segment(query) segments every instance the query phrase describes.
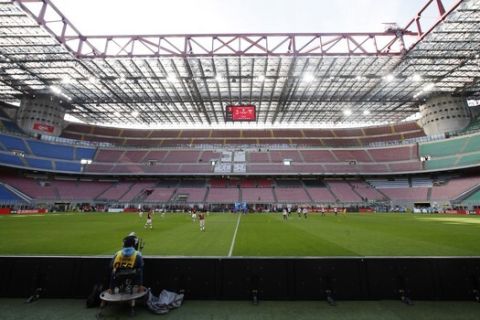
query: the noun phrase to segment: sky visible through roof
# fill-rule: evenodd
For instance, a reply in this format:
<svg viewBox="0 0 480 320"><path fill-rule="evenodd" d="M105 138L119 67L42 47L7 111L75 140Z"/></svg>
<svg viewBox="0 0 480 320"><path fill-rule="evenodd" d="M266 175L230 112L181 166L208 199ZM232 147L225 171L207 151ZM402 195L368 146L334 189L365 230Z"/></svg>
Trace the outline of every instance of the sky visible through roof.
<svg viewBox="0 0 480 320"><path fill-rule="evenodd" d="M382 32L394 22L403 28L427 2L427 0L265 0L137 0L51 0L77 28L83 35L120 35L173 34L219 34L242 33L273 33ZM448 7L456 0L443 0L444 6ZM421 18L428 18L429 12L425 12Z"/></svg>
<svg viewBox="0 0 480 320"><path fill-rule="evenodd" d="M428 0L267 0L131 0L51 0L84 35L104 34L207 34L230 33L301 33L330 32L382 32L385 28L384 23L396 23L400 26L405 26ZM445 0L446 5L451 1Z"/></svg>

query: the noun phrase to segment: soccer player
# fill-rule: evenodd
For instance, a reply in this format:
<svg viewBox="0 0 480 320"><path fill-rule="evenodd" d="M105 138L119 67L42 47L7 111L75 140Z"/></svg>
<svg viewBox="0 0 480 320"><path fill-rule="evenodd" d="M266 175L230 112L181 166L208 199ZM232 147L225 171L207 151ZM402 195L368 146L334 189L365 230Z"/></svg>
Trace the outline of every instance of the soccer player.
<svg viewBox="0 0 480 320"><path fill-rule="evenodd" d="M288 216L287 210L285 207L283 210L283 220L287 220Z"/></svg>
<svg viewBox="0 0 480 320"><path fill-rule="evenodd" d="M146 222L144 226L144 228L147 228L152 229L153 227L153 221L152 223L153 215L153 209L149 210L147 214L147 218Z"/></svg>
<svg viewBox="0 0 480 320"><path fill-rule="evenodd" d="M303 209L303 213L305 220L307 217L308 213L308 209L309 208L305 207Z"/></svg>
<svg viewBox="0 0 480 320"><path fill-rule="evenodd" d="M199 212L198 216L200 228L200 231L205 231L205 213L203 212Z"/></svg>
<svg viewBox="0 0 480 320"><path fill-rule="evenodd" d="M197 217L197 214L195 209L194 207L191 211L191 213L192 221L195 222Z"/></svg>

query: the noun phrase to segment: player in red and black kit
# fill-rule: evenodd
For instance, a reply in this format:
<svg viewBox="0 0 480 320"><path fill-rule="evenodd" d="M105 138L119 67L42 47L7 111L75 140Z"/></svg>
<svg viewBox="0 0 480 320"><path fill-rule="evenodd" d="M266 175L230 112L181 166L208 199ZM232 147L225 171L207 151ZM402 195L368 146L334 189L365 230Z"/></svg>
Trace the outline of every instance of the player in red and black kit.
<svg viewBox="0 0 480 320"><path fill-rule="evenodd" d="M149 228L151 229L153 228L153 224L152 220L153 216L153 209L151 210L147 213L147 218L146 222L144 226L145 228Z"/></svg>
<svg viewBox="0 0 480 320"><path fill-rule="evenodd" d="M203 212L199 212L198 216L200 228L201 231L205 231L205 213Z"/></svg>

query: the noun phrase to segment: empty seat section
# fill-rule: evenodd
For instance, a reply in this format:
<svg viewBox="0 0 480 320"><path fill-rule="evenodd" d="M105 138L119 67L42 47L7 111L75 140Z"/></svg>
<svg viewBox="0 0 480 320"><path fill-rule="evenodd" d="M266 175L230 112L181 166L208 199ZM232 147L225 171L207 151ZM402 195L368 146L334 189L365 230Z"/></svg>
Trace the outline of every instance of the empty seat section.
<svg viewBox="0 0 480 320"><path fill-rule="evenodd" d="M371 185L378 189L393 188L407 188L410 186L409 182L407 178L402 178L390 179L379 178L375 179L368 179L367 182Z"/></svg>
<svg viewBox="0 0 480 320"><path fill-rule="evenodd" d="M447 201L455 199L464 193L479 185L480 183L480 177L476 176L471 177L467 177L457 178L451 179L447 181L440 185L434 185L432 189L431 196L431 200L440 201L445 200Z"/></svg>
<svg viewBox="0 0 480 320"><path fill-rule="evenodd" d="M27 140L28 143L33 154L40 157L59 159L68 160L73 160L74 158L73 154L74 148L71 146L61 145L32 140Z"/></svg>
<svg viewBox="0 0 480 320"><path fill-rule="evenodd" d="M57 195L56 188L48 182L31 179L27 178L17 177L2 177L1 181L13 187L23 193L33 198L38 199L58 199Z"/></svg>
<svg viewBox="0 0 480 320"><path fill-rule="evenodd" d="M51 183L57 190L61 200L72 200L81 201L79 200L91 201L104 192L108 188L111 186L111 182L70 181L69 181L52 181Z"/></svg>
<svg viewBox="0 0 480 320"><path fill-rule="evenodd" d="M239 192L238 188L210 188L210 189L207 196L206 202L213 203L229 203L238 202L239 200Z"/></svg>
<svg viewBox="0 0 480 320"><path fill-rule="evenodd" d="M86 148L76 147L75 150L75 158L76 160L87 159L93 160L95 155L96 149L90 148Z"/></svg>
<svg viewBox="0 0 480 320"><path fill-rule="evenodd" d="M336 162L336 160L332 153L328 150L302 150L301 152L302 156L306 163L307 162Z"/></svg>
<svg viewBox="0 0 480 320"><path fill-rule="evenodd" d="M53 170L53 167L52 160L38 159L29 157L25 157L26 160L28 164L31 168L47 170Z"/></svg>
<svg viewBox="0 0 480 320"><path fill-rule="evenodd" d="M152 202L168 202L172 196L174 191L176 191L172 188L159 188L157 187L153 189L153 190L145 199L145 201Z"/></svg>
<svg viewBox="0 0 480 320"><path fill-rule="evenodd" d="M392 132L392 127L388 126L376 126L374 127L369 127L363 128L363 130L367 136L378 135L384 135L391 134Z"/></svg>
<svg viewBox="0 0 480 320"><path fill-rule="evenodd" d="M103 162L114 163L118 162L121 156L125 151L123 150L102 149L98 149L94 161L97 162Z"/></svg>
<svg viewBox="0 0 480 320"><path fill-rule="evenodd" d="M110 169L110 173L123 173L140 174L145 172L144 168L146 168L142 165L134 164L115 164L111 170Z"/></svg>
<svg viewBox="0 0 480 320"><path fill-rule="evenodd" d="M130 190L129 190L118 200L126 202L134 200L136 197L140 195L143 190L148 189L152 189L155 184L152 180L152 182L138 182L131 186Z"/></svg>
<svg viewBox="0 0 480 320"><path fill-rule="evenodd" d="M14 150L23 151L25 154L30 153L25 143L24 139L16 137L0 134L0 141L4 146L7 150Z"/></svg>
<svg viewBox="0 0 480 320"><path fill-rule="evenodd" d="M217 160L221 158L222 157L222 153L221 152L209 151L203 151L200 156L198 161L201 162L210 162L210 160Z"/></svg>
<svg viewBox="0 0 480 320"><path fill-rule="evenodd" d="M331 152L333 153L336 158L340 161L348 161L367 162L371 162L372 160L368 154L365 150L332 150Z"/></svg>
<svg viewBox="0 0 480 320"><path fill-rule="evenodd" d="M267 163L271 162L270 160L269 153L267 152L248 152L247 155L247 160L250 162L263 163Z"/></svg>
<svg viewBox="0 0 480 320"><path fill-rule="evenodd" d="M382 148L373 148L368 150L368 152L374 160L378 162L393 161L397 161L414 159L417 157L416 153L412 151L413 146L409 145L407 146L398 147Z"/></svg>
<svg viewBox="0 0 480 320"><path fill-rule="evenodd" d="M186 201L189 202L203 202L207 189L205 188L178 188L174 196L173 200L179 200L179 195L182 199L186 197Z"/></svg>
<svg viewBox="0 0 480 320"><path fill-rule="evenodd" d="M428 155L433 158L459 154L463 150L464 146L469 138L467 137L463 137L459 138L453 138L445 140L435 142L419 143L419 152L420 156L424 156Z"/></svg>
<svg viewBox="0 0 480 320"><path fill-rule="evenodd" d="M11 202L23 202L23 200L6 187L5 186L0 184L0 201Z"/></svg>
<svg viewBox="0 0 480 320"><path fill-rule="evenodd" d="M97 173L107 173L111 172L114 166L113 164L95 163L91 163L93 164L86 165L84 168L84 172Z"/></svg>
<svg viewBox="0 0 480 320"><path fill-rule="evenodd" d="M128 150L123 153L119 159L119 162L130 163L141 163L147 154L149 150Z"/></svg>
<svg viewBox="0 0 480 320"><path fill-rule="evenodd" d="M276 179L276 183L278 187L285 188L300 188L302 187L302 183L300 180L296 179Z"/></svg>
<svg viewBox="0 0 480 320"><path fill-rule="evenodd" d="M294 150L273 150L275 151L270 151L270 157L272 162L281 162L285 159L289 159L294 161L297 162L303 162L300 155L298 151Z"/></svg>
<svg viewBox="0 0 480 320"><path fill-rule="evenodd" d="M361 202L362 200L359 195L356 194L353 190L349 183L345 181L326 181L329 186L331 191L340 201L345 202Z"/></svg>
<svg viewBox="0 0 480 320"><path fill-rule="evenodd" d="M78 162L73 162L59 161L55 161L55 170L59 171L72 172L81 172L81 164Z"/></svg>
<svg viewBox="0 0 480 320"><path fill-rule="evenodd" d="M371 185L365 182L361 181L354 181L349 183L352 187L352 189L356 191L360 196L368 200L383 200L385 197L379 192Z"/></svg>
<svg viewBox="0 0 480 320"><path fill-rule="evenodd" d="M281 188L277 187L274 191L276 195L278 202L285 203L301 203L312 202L303 188Z"/></svg>
<svg viewBox="0 0 480 320"><path fill-rule="evenodd" d="M17 124L9 120L3 120L1 121L3 125L6 130L15 133L23 133L23 131L19 128Z"/></svg>
<svg viewBox="0 0 480 320"><path fill-rule="evenodd" d="M258 182L258 187L261 188L269 188L273 186L273 180L268 178L259 178L257 182Z"/></svg>
<svg viewBox="0 0 480 320"><path fill-rule="evenodd" d="M143 138L147 138L150 135L151 131L149 130L131 129L123 129L121 135L123 137Z"/></svg>
<svg viewBox="0 0 480 320"><path fill-rule="evenodd" d="M151 151L146 154L143 160L145 162L150 160L155 161L159 161L160 163L164 159L168 152L169 151Z"/></svg>
<svg viewBox="0 0 480 320"><path fill-rule="evenodd" d="M336 200L335 198L329 190L325 187L308 187L307 190L311 197L314 202L335 202Z"/></svg>
<svg viewBox="0 0 480 320"><path fill-rule="evenodd" d="M258 184L256 179L247 178L240 180L240 187L243 188L255 188L259 185Z"/></svg>
<svg viewBox="0 0 480 320"><path fill-rule="evenodd" d="M248 203L270 203L275 201L273 193L271 188L241 188L242 197L242 201L244 201Z"/></svg>
<svg viewBox="0 0 480 320"><path fill-rule="evenodd" d="M98 200L120 200L121 197L129 191L133 184L134 183L128 182L118 182L120 183L115 183L112 185L110 187L97 197Z"/></svg>
<svg viewBox="0 0 480 320"><path fill-rule="evenodd" d="M202 188L206 186L206 180L204 179L182 179L179 184L179 187L184 188L192 188L190 187L198 188Z"/></svg>
<svg viewBox="0 0 480 320"><path fill-rule="evenodd" d="M390 169L391 172L403 172L420 171L424 168L422 168L422 163L418 160L414 160L410 161L404 162L389 163L388 165Z"/></svg>
<svg viewBox="0 0 480 320"><path fill-rule="evenodd" d="M0 152L0 163L9 165L20 166L25 166L25 165L18 156L8 153Z"/></svg>
<svg viewBox="0 0 480 320"><path fill-rule="evenodd" d="M464 147L463 152L463 153L474 152L480 150L480 134L476 134L476 135L470 135Z"/></svg>
<svg viewBox="0 0 480 320"><path fill-rule="evenodd" d="M213 172L214 168L214 167L209 164L205 164L201 163L199 164L182 164L179 169L179 173L202 173L207 174Z"/></svg>
<svg viewBox="0 0 480 320"><path fill-rule="evenodd" d="M175 150L171 150L166 156L163 162L168 163L197 163L201 152L199 151L185 151L181 150L179 151Z"/></svg>
<svg viewBox="0 0 480 320"><path fill-rule="evenodd" d="M430 188L390 188L380 189L386 196L393 200L397 200L420 201L427 201L428 189Z"/></svg>
<svg viewBox="0 0 480 320"><path fill-rule="evenodd" d="M448 157L437 159L434 158L428 161L424 162L425 169L428 170L447 169L455 167L458 160L457 156L452 156Z"/></svg>
<svg viewBox="0 0 480 320"><path fill-rule="evenodd" d="M478 166L478 165L480 162L480 152L475 152L477 153L473 153L466 155L461 156L457 163L456 162L456 166L469 166L473 165Z"/></svg>
<svg viewBox="0 0 480 320"><path fill-rule="evenodd" d="M210 181L210 187L213 188L226 188L228 184L228 180L227 179L219 178L211 178Z"/></svg>

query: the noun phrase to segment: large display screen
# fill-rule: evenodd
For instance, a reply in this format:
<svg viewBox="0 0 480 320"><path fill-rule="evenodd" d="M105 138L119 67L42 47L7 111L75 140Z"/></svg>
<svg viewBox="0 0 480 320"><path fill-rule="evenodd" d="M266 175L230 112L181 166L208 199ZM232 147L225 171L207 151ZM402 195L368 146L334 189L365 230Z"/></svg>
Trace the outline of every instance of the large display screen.
<svg viewBox="0 0 480 320"><path fill-rule="evenodd" d="M256 106L254 105L230 105L226 106L226 121L256 121Z"/></svg>

